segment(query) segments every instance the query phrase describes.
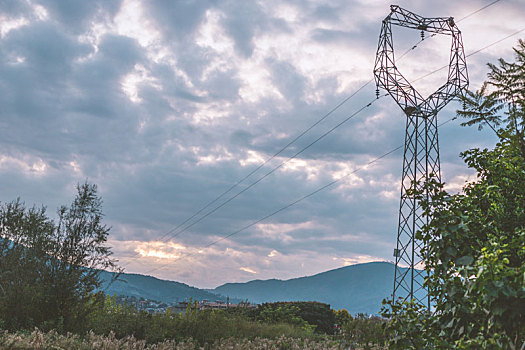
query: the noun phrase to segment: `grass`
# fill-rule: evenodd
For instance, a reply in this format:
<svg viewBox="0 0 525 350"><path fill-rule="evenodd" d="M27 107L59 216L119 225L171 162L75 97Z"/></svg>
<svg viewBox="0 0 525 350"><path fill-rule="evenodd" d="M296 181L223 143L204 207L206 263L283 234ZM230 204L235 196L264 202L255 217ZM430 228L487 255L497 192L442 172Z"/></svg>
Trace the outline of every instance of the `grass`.
<svg viewBox="0 0 525 350"><path fill-rule="evenodd" d="M293 338L282 336L276 339L261 338L247 339L230 338L217 340L212 344L207 344L201 347L198 342L190 338L182 341L167 340L149 345L145 340L139 340L130 336L118 340L113 332L106 336L97 335L92 332L87 333L84 337L70 333L62 335L55 331L43 332L36 329L31 332L20 332L10 333L6 331L0 334L0 348L5 349L46 349L113 350L131 349L138 350L169 350L219 349L278 349L282 350L291 349L310 349L315 350L328 349L340 349L340 343L329 338L314 340Z"/></svg>

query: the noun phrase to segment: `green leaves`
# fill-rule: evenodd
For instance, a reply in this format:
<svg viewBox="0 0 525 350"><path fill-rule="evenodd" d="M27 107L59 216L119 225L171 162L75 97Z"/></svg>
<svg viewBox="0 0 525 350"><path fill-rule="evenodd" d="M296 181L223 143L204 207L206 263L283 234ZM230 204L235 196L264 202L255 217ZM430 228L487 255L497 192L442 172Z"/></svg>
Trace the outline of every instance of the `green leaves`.
<svg viewBox="0 0 525 350"><path fill-rule="evenodd" d="M71 206L58 208L58 223L53 222L47 215L45 208L27 208L18 200L0 206L0 317L7 328L14 329L42 326L46 328L62 328L66 330L74 330L83 327L83 323L91 311L92 303L90 294L99 286L99 268L116 269L115 262L111 257L111 249L105 245L110 230L102 222L101 201L97 194L97 187L86 183L77 186L77 195Z"/></svg>
<svg viewBox="0 0 525 350"><path fill-rule="evenodd" d="M467 119L462 125L466 126L475 125L492 127L500 139L493 149L471 149L461 154L467 165L476 171L478 180L465 185L462 194L448 194L438 182L430 181L424 186L430 195L430 199L420 198L429 222L418 235L424 241L425 265L429 273L426 285L435 306L433 314L429 315L418 305L389 303L393 313L392 326L396 335L392 343L391 348L415 348L410 339L417 339L422 345L438 349L515 349L521 347L525 340L525 144L524 136L525 78L525 42L521 41L516 49L516 62L499 61L499 65L490 65L489 80L477 92L468 92L463 98L463 109L457 114Z"/></svg>
<svg viewBox="0 0 525 350"><path fill-rule="evenodd" d="M482 130L484 126L488 126L493 129L501 124L502 120L498 113L504 106L502 101L492 94L487 94L487 83L482 85L481 89L476 91L477 92L466 91L465 94L460 96L460 100L463 104L463 109L457 111L457 115L469 120L460 124L462 126L469 126L478 125L478 130Z"/></svg>
<svg viewBox="0 0 525 350"><path fill-rule="evenodd" d="M471 256L469 255L465 255L467 256L461 256L463 257L459 258L455 261L456 265L460 266L469 265L474 261L474 258Z"/></svg>

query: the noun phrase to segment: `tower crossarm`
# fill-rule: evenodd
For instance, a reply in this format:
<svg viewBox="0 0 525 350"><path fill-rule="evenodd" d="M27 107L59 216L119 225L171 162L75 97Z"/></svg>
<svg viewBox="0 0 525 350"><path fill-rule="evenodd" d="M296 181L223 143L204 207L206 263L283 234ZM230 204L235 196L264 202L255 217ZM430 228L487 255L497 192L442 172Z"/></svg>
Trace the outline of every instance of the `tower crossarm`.
<svg viewBox="0 0 525 350"><path fill-rule="evenodd" d="M376 57L374 72L376 84L386 90L403 110L408 115L418 112L422 118L436 114L459 93L468 86L468 76L461 32L457 27L452 17L425 18L401 8L396 5L392 5L390 14L383 20ZM427 98L423 97L402 74L396 65L395 59L392 30L392 25L394 25L447 35L451 36L452 40L447 81Z"/></svg>
<svg viewBox="0 0 525 350"><path fill-rule="evenodd" d="M391 5L391 12L388 17L387 17L392 24L413 29L421 30L433 33L437 33L447 35L451 35L458 30L453 17L443 18L444 17L426 18L402 8L397 5Z"/></svg>

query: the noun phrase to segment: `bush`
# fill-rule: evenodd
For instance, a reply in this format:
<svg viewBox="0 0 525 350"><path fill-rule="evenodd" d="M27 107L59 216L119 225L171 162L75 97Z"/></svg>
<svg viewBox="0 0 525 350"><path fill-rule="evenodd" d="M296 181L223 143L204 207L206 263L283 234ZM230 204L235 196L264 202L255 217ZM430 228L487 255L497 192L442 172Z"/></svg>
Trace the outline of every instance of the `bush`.
<svg viewBox="0 0 525 350"><path fill-rule="evenodd" d="M351 344L358 346L362 346L366 349L371 349L372 346L385 346L387 339L387 333L384 331L388 320L375 316L371 316L363 314L359 314L353 318L345 317L339 327L339 336ZM342 319L341 314L338 318Z"/></svg>
<svg viewBox="0 0 525 350"><path fill-rule="evenodd" d="M317 333L333 334L334 330L335 318L334 312L330 309L330 305L317 302L277 302L273 303L265 303L258 306L256 310L252 311L252 316L256 319L270 323L282 322L297 325L303 327L312 326Z"/></svg>
<svg viewBox="0 0 525 350"><path fill-rule="evenodd" d="M206 344L212 344L220 339L231 338L239 339L243 338L254 339L258 337L270 339L276 339L283 336L296 339L319 338L313 331L313 326L305 326L306 320L292 320L293 323L286 322L286 318L271 321L257 320L240 311L214 310L198 310L196 304L190 303L185 313L172 313L168 310L165 314L154 314L137 310L134 306L123 303L118 303L116 297L107 296L102 307L99 302L92 303L97 306L91 316L90 322L86 324L85 331L92 330L95 334L112 335L119 339L130 335L139 340L144 340L149 344L156 343L168 339L179 341L190 338L202 346ZM99 295L92 298L100 298Z"/></svg>

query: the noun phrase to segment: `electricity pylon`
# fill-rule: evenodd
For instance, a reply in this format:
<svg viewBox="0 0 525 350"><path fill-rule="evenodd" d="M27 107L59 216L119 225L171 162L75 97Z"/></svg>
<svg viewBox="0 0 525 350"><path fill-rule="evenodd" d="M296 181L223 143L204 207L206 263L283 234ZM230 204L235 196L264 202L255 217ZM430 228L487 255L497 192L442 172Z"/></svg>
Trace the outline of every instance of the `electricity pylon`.
<svg viewBox="0 0 525 350"><path fill-rule="evenodd" d="M437 113L468 85L468 75L461 34L452 17L446 18L425 18L392 4L390 14L383 20L376 57L374 73L377 86L386 90L394 99L406 115L406 126L399 215L397 245L394 250L395 266L393 297L420 303L430 308L428 293L423 286L424 272L421 250L423 243L415 237L417 231L428 222L428 218L423 217L421 205L412 193L424 190L423 186L432 174L441 182L438 134ZM425 99L399 71L395 64L392 31L392 24L421 31L422 39L425 32L451 36L452 41L447 82Z"/></svg>

